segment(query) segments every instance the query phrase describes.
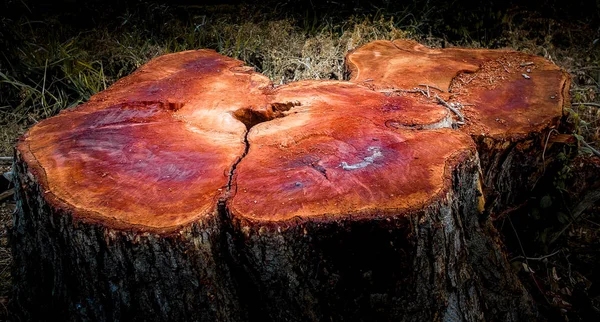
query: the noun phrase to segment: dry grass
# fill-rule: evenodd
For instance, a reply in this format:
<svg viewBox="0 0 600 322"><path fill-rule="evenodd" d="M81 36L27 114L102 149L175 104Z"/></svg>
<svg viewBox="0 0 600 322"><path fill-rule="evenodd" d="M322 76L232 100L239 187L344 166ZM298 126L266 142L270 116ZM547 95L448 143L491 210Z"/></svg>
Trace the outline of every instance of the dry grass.
<svg viewBox="0 0 600 322"><path fill-rule="evenodd" d="M0 59L0 156L12 155L16 138L37 121L56 114L62 109L77 105L153 58L166 53L201 48L211 48L225 55L239 59L271 78L276 85L306 79L344 79L344 57L348 51L373 40L382 39L413 38L433 47L458 45L473 47L509 48L543 56L570 72L573 77L571 92L572 104L568 119L572 126L568 128L596 149L600 149L600 107L581 105L577 102L600 102L600 46L596 45L600 31L582 22L544 18L538 14L517 9L506 12L494 31L496 36L477 38L467 31L469 26L450 26L428 16L435 8L426 8L418 15L407 11L391 14L353 14L342 19L288 16L276 12L258 13L247 8L214 7L188 8L188 18L177 18L172 7L148 6L144 12L129 11L118 16L111 23L88 31L70 30L62 27L53 16L41 23L24 19L0 20L0 37L4 33L17 41L5 56L14 57L12 63ZM6 245L6 226L10 224L10 213L15 204L6 202L0 205L0 318L2 318L2 305L10 287L10 254ZM570 239L582 237L577 232L588 231L595 237L599 234L596 222L586 225L584 221L595 219L591 216L582 216L583 220L565 235ZM556 257L556 268L560 264L558 258L568 261L569 251L563 249ZM547 250L541 247L528 256L547 255ZM151 26L141 20L144 16L153 16L149 21L159 21ZM546 284L555 283L554 275L548 273ZM465 36L448 41L452 33ZM589 154L585 147L576 153ZM570 286L563 283L560 289ZM570 248L567 240L563 245Z"/></svg>
<svg viewBox="0 0 600 322"><path fill-rule="evenodd" d="M22 18L3 25L18 43L12 49L13 63L0 64L0 155L10 155L16 137L37 121L56 114L61 110L84 102L92 95L139 67L150 59L166 53L192 49L211 48L221 53L244 61L272 79L276 85L304 79L344 79L344 57L347 52L369 41L380 39L415 38L430 46L453 45L444 40L445 35L432 36L430 30L441 26L427 25L428 13L421 13L419 21L408 11L386 15L381 13L352 15L343 19L306 17L301 20L296 16L289 17L279 14L253 11L247 8L209 7L194 11L187 19L181 19L174 15L174 9L164 5L151 4L141 12L126 12L115 18L120 25L116 28L111 24L83 32L62 27L57 17L49 17L45 22L32 22ZM497 39L474 40L466 31L466 26L444 28L466 34L455 42L464 46L481 47L492 43L497 47L506 47L544 56L566 69L574 75L573 90L574 101L595 101L600 87L600 58L593 42L599 35L590 32L590 27L574 22L557 22L531 13L516 10L505 13ZM574 106L572 119L579 127L577 131L594 147L600 147L598 107ZM142 22L140 15L148 15L163 23L158 27Z"/></svg>
<svg viewBox="0 0 600 322"><path fill-rule="evenodd" d="M344 79L344 56L350 50L371 40L404 38L412 34L397 28L393 17L352 17L342 24L324 23L312 27L307 31L291 18L269 21L234 23L230 16L204 17L201 23L184 23L178 20L172 20L165 26L167 36L157 40L144 38L144 33L136 30L115 35L106 29L96 31L93 35L81 34L62 42L58 40L62 35L45 35L51 39L39 44L30 42L24 43L17 56L21 62L21 70L5 71L0 70L0 86L10 94L5 97L0 96L0 155L10 155L16 138L28 127L42 119L57 114L60 110L82 103L95 93L105 88L118 79L128 74L152 58L166 53L199 48L212 48L223 54L244 61L269 77L277 84L306 79ZM31 24L25 21L22 29L13 30L22 38L38 39L42 36L31 35Z"/></svg>

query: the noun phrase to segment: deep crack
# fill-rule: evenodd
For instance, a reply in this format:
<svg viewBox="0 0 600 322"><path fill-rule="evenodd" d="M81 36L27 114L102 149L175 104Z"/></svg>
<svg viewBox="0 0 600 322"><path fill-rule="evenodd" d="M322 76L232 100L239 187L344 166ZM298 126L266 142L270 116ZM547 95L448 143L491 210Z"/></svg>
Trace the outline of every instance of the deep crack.
<svg viewBox="0 0 600 322"><path fill-rule="evenodd" d="M232 166L230 171L229 172L229 176L226 191L226 198L230 197L232 185L235 174L236 169L239 164L248 153L249 149L248 134L249 136L250 129L248 128L244 135L244 143L245 147L244 151L240 157L236 160Z"/></svg>
<svg viewBox="0 0 600 322"><path fill-rule="evenodd" d="M274 119L283 117L287 114L284 113L288 111L293 107L302 105L298 102L286 102L284 103L273 103L265 108L263 109L241 108L233 112L233 115L236 119L245 124L248 131L254 126L260 123L270 121Z"/></svg>
<svg viewBox="0 0 600 322"><path fill-rule="evenodd" d="M286 116L285 112L287 112L292 108L296 106L301 106L300 102L294 101L296 102L272 103L264 109L241 108L233 112L232 115L246 126L246 131L244 135L244 142L245 148L242 154L232 166L229 175L226 191L227 193L226 198L231 197L231 190L233 185L237 167L248 153L250 145L248 139L251 128L258 124Z"/></svg>
<svg viewBox="0 0 600 322"><path fill-rule="evenodd" d="M324 167L318 164L311 163L310 166L314 169L322 174L326 180L329 180L326 170Z"/></svg>

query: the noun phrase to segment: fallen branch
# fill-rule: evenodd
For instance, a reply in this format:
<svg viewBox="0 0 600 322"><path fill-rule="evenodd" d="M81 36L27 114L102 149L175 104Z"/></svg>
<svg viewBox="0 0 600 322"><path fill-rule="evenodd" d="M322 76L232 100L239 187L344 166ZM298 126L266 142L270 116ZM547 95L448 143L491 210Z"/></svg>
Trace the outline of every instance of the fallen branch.
<svg viewBox="0 0 600 322"><path fill-rule="evenodd" d="M464 117L459 111L444 100L441 98L436 94L435 99L436 97L437 101L446 107L450 110L455 114L456 114L462 124L465 122Z"/></svg>

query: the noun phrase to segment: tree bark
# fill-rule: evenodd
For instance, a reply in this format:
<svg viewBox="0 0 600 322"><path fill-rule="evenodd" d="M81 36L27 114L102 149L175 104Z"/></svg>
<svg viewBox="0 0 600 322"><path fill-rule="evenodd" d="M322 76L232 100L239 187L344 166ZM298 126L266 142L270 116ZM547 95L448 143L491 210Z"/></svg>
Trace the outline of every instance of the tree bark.
<svg viewBox="0 0 600 322"><path fill-rule="evenodd" d="M499 245L496 232L489 222L481 219L478 204L481 198L480 191L478 159L471 152L452 171L451 187L422 209L407 211L382 211L368 219L351 216L330 220L293 219L268 225L247 219L236 219L235 209L230 214L234 222L236 257L235 262L244 269L253 288L253 307L260 307L259 311L250 312L253 320L290 321L512 321L536 319L533 304L526 292L513 274Z"/></svg>
<svg viewBox="0 0 600 322"><path fill-rule="evenodd" d="M11 299L14 312L22 319L28 321L63 320L78 321L243 321L248 316L237 303L238 292L224 254L226 250L222 243L222 224L216 214L207 219L197 220L186 228L169 235L160 235L143 231L119 230L94 223L78 222L71 212L49 202L39 183L18 154L16 173L21 187L18 191L18 213L15 218L12 236L14 293Z"/></svg>
<svg viewBox="0 0 600 322"><path fill-rule="evenodd" d="M484 203L477 146L469 134L452 129L453 112L433 97L405 95L343 81L306 81L275 87L265 77L243 66L240 62L203 49L159 57L83 105L37 124L18 143L15 160L18 207L11 241L14 255L14 306L28 321L59 317L68 320L318 321L325 320L356 321L386 320L511 321L535 319L535 305L511 271L494 228L483 213Z"/></svg>

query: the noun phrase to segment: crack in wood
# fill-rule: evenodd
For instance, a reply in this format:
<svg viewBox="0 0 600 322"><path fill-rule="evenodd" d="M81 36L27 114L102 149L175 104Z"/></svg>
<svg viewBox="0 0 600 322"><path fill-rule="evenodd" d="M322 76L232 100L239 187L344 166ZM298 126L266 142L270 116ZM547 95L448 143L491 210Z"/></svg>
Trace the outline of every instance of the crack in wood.
<svg viewBox="0 0 600 322"><path fill-rule="evenodd" d="M329 181L329 180L326 169L322 166L318 164L312 163L311 162L310 167L314 169L323 175L325 179Z"/></svg>
<svg viewBox="0 0 600 322"><path fill-rule="evenodd" d="M244 134L244 142L245 148L243 153L234 163L231 168L228 175L228 182L226 186L227 195L230 195L232 188L235 184L234 179L236 169L239 164L248 153L250 146L248 138L251 128L258 124L266 122L286 116L285 112L287 112L296 106L301 106L301 103L297 101L291 102L279 102L273 103L263 109L241 108L233 112L232 114L236 119L244 124L247 130Z"/></svg>
<svg viewBox="0 0 600 322"><path fill-rule="evenodd" d="M228 174L228 181L226 187L226 198L230 197L231 195L232 186L236 187L235 191L237 191L237 183L234 182L235 173L238 165L244 158L248 153L250 145L248 140L249 130L249 129L245 132L244 137L244 147L245 145L244 151L240 157L235 161L230 170Z"/></svg>
<svg viewBox="0 0 600 322"><path fill-rule="evenodd" d="M232 115L239 121L243 123L246 127L248 131L254 126L261 123L270 121L279 118L284 117L288 111L292 108L296 106L301 106L301 103L297 101L293 102L273 103L263 109L241 108L233 112Z"/></svg>

